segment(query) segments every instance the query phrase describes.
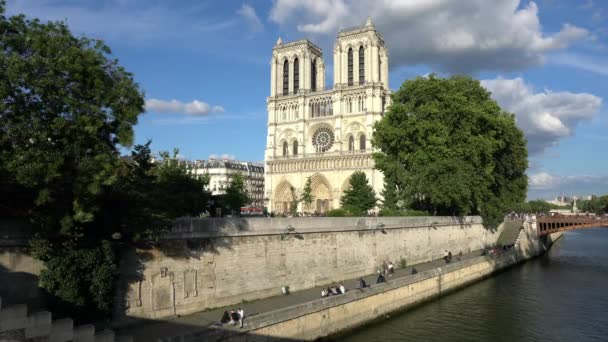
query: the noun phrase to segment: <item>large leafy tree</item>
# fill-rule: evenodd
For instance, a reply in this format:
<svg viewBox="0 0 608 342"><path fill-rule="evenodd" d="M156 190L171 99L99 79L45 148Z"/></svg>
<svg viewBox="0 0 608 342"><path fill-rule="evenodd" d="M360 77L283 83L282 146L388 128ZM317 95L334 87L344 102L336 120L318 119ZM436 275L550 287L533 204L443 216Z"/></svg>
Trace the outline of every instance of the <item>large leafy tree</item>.
<svg viewBox="0 0 608 342"><path fill-rule="evenodd" d="M487 226L494 226L500 222L505 212L525 200L527 185L527 147L522 131L516 127L514 115L503 111L478 81L466 76L456 76L445 79L431 75L406 81L392 97L392 104L382 120L375 124L373 144L381 151L374 155L377 168L383 171L386 178L400 188L403 201L412 209L423 210L439 215L459 215L481 214Z"/></svg>
<svg viewBox="0 0 608 342"><path fill-rule="evenodd" d="M225 202L233 214L240 214L240 208L251 202L246 189L244 177L241 173L235 173L232 178L226 190L225 198Z"/></svg>
<svg viewBox="0 0 608 342"><path fill-rule="evenodd" d="M4 3L0 7L0 124L0 159L3 170L15 187L25 188L33 194L30 214L38 227L45 232L53 232L59 227L58 233L65 236L78 236L94 219L99 207L97 201L104 187L116 181L116 168L119 145L128 146L133 142L133 127L143 110L143 95L130 73L124 70L110 54L110 49L100 41L73 36L66 25L60 22L41 23L37 20L28 20L23 15L6 18L4 14ZM9 200L10 196L2 196L2 201Z"/></svg>
<svg viewBox="0 0 608 342"><path fill-rule="evenodd" d="M372 187L369 185L367 177L365 173L361 171L355 171L351 176L349 182L349 187L345 190L341 200L342 207L355 215L361 215L365 214L376 206L377 201L376 194Z"/></svg>
<svg viewBox="0 0 608 342"><path fill-rule="evenodd" d="M110 49L100 41L72 35L67 26L61 22L42 23L36 19L29 20L22 16L5 17L5 2L0 0L0 176L0 201L3 214L26 216L31 220L36 233L32 246L32 253L45 262L46 268L41 275L41 285L58 298L83 310L75 315L98 310L106 313L110 310L112 297L112 283L117 271L117 260L112 238L117 228L104 220L103 208L109 191L117 185L127 168L119 156L119 146L129 146L133 140L133 128L144 107L143 94L129 72L125 71L111 55Z"/></svg>

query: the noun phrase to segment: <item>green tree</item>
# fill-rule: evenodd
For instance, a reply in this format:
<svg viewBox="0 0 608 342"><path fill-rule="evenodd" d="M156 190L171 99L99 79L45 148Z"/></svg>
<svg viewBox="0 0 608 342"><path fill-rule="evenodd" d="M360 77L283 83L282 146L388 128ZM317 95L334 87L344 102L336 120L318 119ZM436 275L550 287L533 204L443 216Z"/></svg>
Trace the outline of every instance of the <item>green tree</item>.
<svg viewBox="0 0 608 342"><path fill-rule="evenodd" d="M228 207L233 213L240 214L240 208L244 206L250 202L250 199L246 189L244 178L241 173L234 174L230 183L226 190L225 198L225 202Z"/></svg>
<svg viewBox="0 0 608 342"><path fill-rule="evenodd" d="M392 178L385 177L383 190L381 194L383 199L382 202L382 209L385 210L396 211L401 209L399 204L402 199L400 195L400 190L393 180Z"/></svg>
<svg viewBox="0 0 608 342"><path fill-rule="evenodd" d="M82 310L77 315L97 310L108 314L113 298L112 281L116 275L117 263L111 237L116 228L105 224L101 210L108 189L118 182L121 162L118 150L119 146L129 146L133 140L133 127L143 110L144 102L143 94L129 72L125 71L111 55L110 49L100 41L72 35L67 26L61 22L41 23L38 19L28 20L23 15L5 17L5 1L0 1L0 174L3 179L0 183L0 206L5 212L13 209L31 220L37 237L32 243L32 254L45 262L46 268L40 275L40 282L50 293Z"/></svg>
<svg viewBox="0 0 608 342"><path fill-rule="evenodd" d="M428 211L436 215L482 215L487 226L496 226L507 211L525 200L527 185L527 150L522 131L516 127L514 115L503 111L478 81L466 76L456 76L446 79L431 75L406 81L392 97L392 103L384 117L374 125L373 145L381 151L374 154L376 167L384 172L385 177L402 189L401 198L411 209Z"/></svg>
<svg viewBox="0 0 608 342"><path fill-rule="evenodd" d="M299 200L303 203L310 207L314 200L314 197L312 193L311 177L308 177Z"/></svg>
<svg viewBox="0 0 608 342"><path fill-rule="evenodd" d="M377 201L376 194L372 187L369 184L365 173L361 171L355 171L351 176L348 189L345 190L341 200L342 207L355 215L363 215L376 206Z"/></svg>

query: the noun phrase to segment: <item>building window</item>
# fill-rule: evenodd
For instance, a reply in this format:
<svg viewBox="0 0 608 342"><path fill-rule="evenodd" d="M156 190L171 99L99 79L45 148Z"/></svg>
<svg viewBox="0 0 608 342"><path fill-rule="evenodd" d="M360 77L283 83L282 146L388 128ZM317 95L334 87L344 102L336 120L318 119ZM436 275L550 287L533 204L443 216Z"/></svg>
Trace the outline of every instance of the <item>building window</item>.
<svg viewBox="0 0 608 342"><path fill-rule="evenodd" d="M294 93L297 93L299 89L299 62L298 58L295 58L294 63L294 83L293 90L294 88Z"/></svg>
<svg viewBox="0 0 608 342"><path fill-rule="evenodd" d="M283 144L283 156L288 156L288 144L289 143L285 142Z"/></svg>
<svg viewBox="0 0 608 342"><path fill-rule="evenodd" d="M348 53L348 65L347 63L348 69L348 85L351 86L353 85L353 52L352 48L349 48Z"/></svg>
<svg viewBox="0 0 608 342"><path fill-rule="evenodd" d="M364 60L364 49L362 45L359 50L359 84L364 84L365 80Z"/></svg>
<svg viewBox="0 0 608 342"><path fill-rule="evenodd" d="M293 142L293 146L292 150L294 152L291 154L296 155L298 154L298 142L299 141L295 140Z"/></svg>
<svg viewBox="0 0 608 342"><path fill-rule="evenodd" d="M313 59L311 62L311 89L312 91L316 91L316 80L317 74L316 76L317 70L316 63L316 59Z"/></svg>
<svg viewBox="0 0 608 342"><path fill-rule="evenodd" d="M366 139L365 135L361 135L359 139L360 140L359 142L360 146L360 150L363 151L366 149Z"/></svg>
<svg viewBox="0 0 608 342"><path fill-rule="evenodd" d="M287 60L285 60L283 66L283 95L287 95L289 90L289 64Z"/></svg>
<svg viewBox="0 0 608 342"><path fill-rule="evenodd" d="M354 138L353 136L349 136L348 144L348 148L349 152L355 151L354 150Z"/></svg>

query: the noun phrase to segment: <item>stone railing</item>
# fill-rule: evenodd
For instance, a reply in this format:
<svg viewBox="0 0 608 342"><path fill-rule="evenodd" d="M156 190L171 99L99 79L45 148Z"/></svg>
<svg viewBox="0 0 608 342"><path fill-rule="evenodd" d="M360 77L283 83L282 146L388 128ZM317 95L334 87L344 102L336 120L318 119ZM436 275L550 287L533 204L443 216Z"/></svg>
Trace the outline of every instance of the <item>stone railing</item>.
<svg viewBox="0 0 608 342"><path fill-rule="evenodd" d="M316 158L324 157L347 156L351 156L367 154L374 152L374 150L370 148L362 150L346 151L323 152L315 153L303 153L295 155L279 156L269 156L269 160L281 160L293 159Z"/></svg>
<svg viewBox="0 0 608 342"><path fill-rule="evenodd" d="M28 309L25 304L2 307L2 301L0 297L0 341L59 341L106 342L132 342L132 338L128 337L116 337L113 331L107 330L96 333L93 325L88 324L74 327L73 320L69 318L59 319L53 321L51 312L45 311L28 313Z"/></svg>

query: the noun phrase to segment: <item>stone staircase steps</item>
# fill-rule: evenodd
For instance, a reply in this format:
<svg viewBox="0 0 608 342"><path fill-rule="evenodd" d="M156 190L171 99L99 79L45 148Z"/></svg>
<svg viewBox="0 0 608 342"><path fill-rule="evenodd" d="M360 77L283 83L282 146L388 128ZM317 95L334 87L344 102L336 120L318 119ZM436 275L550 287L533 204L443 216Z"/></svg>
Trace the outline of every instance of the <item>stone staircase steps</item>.
<svg viewBox="0 0 608 342"><path fill-rule="evenodd" d="M67 318L52 320L52 313L47 311L34 312L28 315L28 309L26 305L15 305L4 307L2 305L2 298L0 298L0 341L21 341L60 342L133 342L133 338L124 336L116 337L113 331L109 330L105 330L96 333L94 326L89 324L74 327L74 323L71 318Z"/></svg>

